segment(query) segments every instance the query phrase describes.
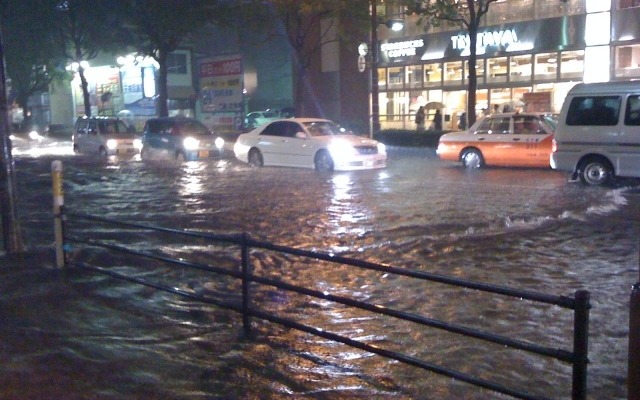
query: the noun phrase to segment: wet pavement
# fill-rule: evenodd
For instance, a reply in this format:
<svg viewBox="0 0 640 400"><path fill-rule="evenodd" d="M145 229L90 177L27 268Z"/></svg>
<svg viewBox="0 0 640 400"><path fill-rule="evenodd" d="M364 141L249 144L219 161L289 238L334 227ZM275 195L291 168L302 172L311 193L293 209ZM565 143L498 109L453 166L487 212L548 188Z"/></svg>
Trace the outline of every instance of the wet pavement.
<svg viewBox="0 0 640 400"><path fill-rule="evenodd" d="M392 150L389 166L383 170L328 174L282 168L253 169L229 159L202 163L144 163L137 160L94 160L70 154L65 146L55 154L23 153L16 158L22 226L30 252L22 258L0 257L0 316L2 320L0 354L0 398L131 399L321 398L332 399L370 398L481 399L509 398L319 338L255 320L255 338L243 340L239 315L103 276L72 269L63 271L53 269L50 164L57 157L64 161L66 206L71 210L177 228L220 233L248 232L254 237L289 246L324 251L386 264L557 295L572 295L577 289L589 289L592 300L588 389L589 399L625 399L629 289L638 278L640 191L637 182L623 182L612 188L588 188L566 182L566 176L551 170L493 169L470 172L437 160L432 150ZM380 304L483 327L564 348L570 345L571 317L551 308L508 308L505 303L466 292L455 294L442 288L362 274L347 269L293 265L284 257L254 253L255 266L284 280L353 295ZM277 291L261 291L258 296L269 301L278 312L343 333L355 333L367 342L395 346L419 357L552 398L569 398L571 369L561 363L486 348L470 340L446 339L432 331L376 319L321 303L306 305ZM189 290L233 297L236 287L223 281L166 269L146 270L98 251L87 258L95 264L105 263L139 276L166 280ZM134 233L121 239L138 248L151 248L175 256L209 256L209 244L174 241L161 244ZM114 232L104 227L79 225L74 234L114 238Z"/></svg>

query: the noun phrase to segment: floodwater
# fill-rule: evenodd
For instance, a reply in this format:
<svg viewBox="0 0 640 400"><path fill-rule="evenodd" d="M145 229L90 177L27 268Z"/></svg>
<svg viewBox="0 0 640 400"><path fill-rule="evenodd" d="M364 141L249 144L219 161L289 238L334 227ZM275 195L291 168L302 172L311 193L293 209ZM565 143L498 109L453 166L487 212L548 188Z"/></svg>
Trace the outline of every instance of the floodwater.
<svg viewBox="0 0 640 400"><path fill-rule="evenodd" d="M591 292L588 382L589 399L626 399L629 293L639 274L640 184L627 180L611 188L590 188L567 182L567 175L550 170L498 169L471 171L438 160L431 150L393 150L387 169L323 174L314 171L282 168L251 168L232 159L182 163L110 159L105 161L69 154L68 147L52 146L44 150L15 152L20 216L26 243L49 261L52 232L50 166L54 159L62 160L66 210L199 232L248 233L254 238L292 247L327 252L393 266L554 295L572 296L582 288ZM251 338L242 337L242 318L235 312L77 268L61 271L24 261L21 268L2 267L0 285L2 328L0 351L0 398L131 399L397 399L492 399L509 397L343 345L253 318ZM551 347L572 350L572 312L563 309L463 289L252 249L251 260L255 273L318 290ZM272 288L255 286L253 302L278 315L488 380L541 397L570 398L572 368L564 363L479 341ZM82 238L93 238L223 268L238 269L239 250L226 245L92 223L69 220L67 233ZM213 298L239 302L241 285L231 279L213 275L72 245L71 258Z"/></svg>

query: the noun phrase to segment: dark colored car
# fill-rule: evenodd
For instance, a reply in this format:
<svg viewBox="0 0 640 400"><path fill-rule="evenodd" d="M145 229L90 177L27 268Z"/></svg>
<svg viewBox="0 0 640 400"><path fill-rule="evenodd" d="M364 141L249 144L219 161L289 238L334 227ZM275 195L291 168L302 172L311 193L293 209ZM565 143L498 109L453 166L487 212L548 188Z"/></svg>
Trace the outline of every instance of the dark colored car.
<svg viewBox="0 0 640 400"><path fill-rule="evenodd" d="M224 153L224 140L213 133L203 124L199 121L191 118L177 117L150 118L146 123L143 132L141 155L142 160L149 159L168 158L183 161L191 161L201 159L222 157Z"/></svg>

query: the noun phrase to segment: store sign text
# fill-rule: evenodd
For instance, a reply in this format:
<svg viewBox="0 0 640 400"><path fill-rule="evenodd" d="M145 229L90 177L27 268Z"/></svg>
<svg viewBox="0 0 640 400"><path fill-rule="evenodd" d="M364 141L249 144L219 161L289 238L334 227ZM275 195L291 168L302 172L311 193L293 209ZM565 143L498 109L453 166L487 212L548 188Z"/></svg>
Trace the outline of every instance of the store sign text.
<svg viewBox="0 0 640 400"><path fill-rule="evenodd" d="M385 43L381 45L381 50L387 53L388 58L394 58L408 56L412 56L416 55L416 49L419 48L424 47L424 39L413 40L400 42L390 43Z"/></svg>
<svg viewBox="0 0 640 400"><path fill-rule="evenodd" d="M510 29L505 30L485 32L481 32L477 34L477 47L482 48L490 46L494 46L509 47L507 46L520 42L514 29ZM456 35L451 37L452 46L454 50L460 50L468 52L470 47L470 35Z"/></svg>

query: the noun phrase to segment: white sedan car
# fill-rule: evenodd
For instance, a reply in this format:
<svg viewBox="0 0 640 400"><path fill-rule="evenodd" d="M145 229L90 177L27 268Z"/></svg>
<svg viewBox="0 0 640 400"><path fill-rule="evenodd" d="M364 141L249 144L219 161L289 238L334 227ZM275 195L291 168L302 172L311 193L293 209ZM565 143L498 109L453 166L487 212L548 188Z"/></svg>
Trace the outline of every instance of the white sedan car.
<svg viewBox="0 0 640 400"><path fill-rule="evenodd" d="M284 166L310 168L314 168L319 171L372 169L385 167L387 156L384 144L371 139L354 135L330 120L311 118L294 118L274 121L259 127L250 132L239 136L234 146L234 153L239 160L255 166Z"/></svg>

